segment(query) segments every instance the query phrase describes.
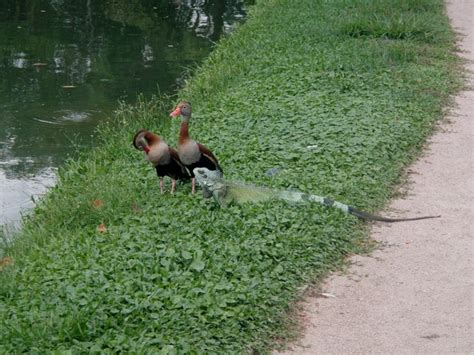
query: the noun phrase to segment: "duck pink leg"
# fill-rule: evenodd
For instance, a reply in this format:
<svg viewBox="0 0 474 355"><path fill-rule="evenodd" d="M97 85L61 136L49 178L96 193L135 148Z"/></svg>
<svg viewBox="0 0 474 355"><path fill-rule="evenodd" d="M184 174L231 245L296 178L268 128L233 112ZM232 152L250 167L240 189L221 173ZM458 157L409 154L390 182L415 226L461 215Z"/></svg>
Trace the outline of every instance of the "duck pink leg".
<svg viewBox="0 0 474 355"><path fill-rule="evenodd" d="M193 176L192 181L192 194L195 194L196 190L195 187L196 181L195 183L195 179Z"/></svg>
<svg viewBox="0 0 474 355"><path fill-rule="evenodd" d="M164 192L164 184L163 177L161 177L160 180L160 191L162 195Z"/></svg>
<svg viewBox="0 0 474 355"><path fill-rule="evenodd" d="M174 179L172 179L172 183L171 194L175 194L174 193L176 189L176 180Z"/></svg>

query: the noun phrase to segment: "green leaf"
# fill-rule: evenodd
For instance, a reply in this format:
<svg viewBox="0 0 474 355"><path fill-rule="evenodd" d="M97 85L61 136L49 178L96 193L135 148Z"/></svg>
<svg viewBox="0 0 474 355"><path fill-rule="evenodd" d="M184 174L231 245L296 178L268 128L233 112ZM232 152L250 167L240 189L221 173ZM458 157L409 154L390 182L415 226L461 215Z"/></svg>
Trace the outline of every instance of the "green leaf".
<svg viewBox="0 0 474 355"><path fill-rule="evenodd" d="M182 254L181 252L183 259L187 260L191 260L192 258L192 254L190 252L186 251L182 251Z"/></svg>
<svg viewBox="0 0 474 355"><path fill-rule="evenodd" d="M196 259L198 260L194 260L191 264L190 267L195 270L199 272L203 270L205 268L205 264L202 260Z"/></svg>

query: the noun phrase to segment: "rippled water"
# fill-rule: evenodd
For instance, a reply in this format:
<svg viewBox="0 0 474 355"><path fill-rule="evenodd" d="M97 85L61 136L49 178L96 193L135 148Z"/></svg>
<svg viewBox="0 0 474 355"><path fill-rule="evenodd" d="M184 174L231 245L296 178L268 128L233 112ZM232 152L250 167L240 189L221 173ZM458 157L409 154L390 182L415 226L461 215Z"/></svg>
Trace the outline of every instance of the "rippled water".
<svg viewBox="0 0 474 355"><path fill-rule="evenodd" d="M185 69L198 63L209 54L215 41L223 34L231 31L245 15L244 0L143 0L139 1L117 0L85 1L65 0L1 0L0 8L0 224L18 222L21 212L33 207L33 200L40 197L55 181L56 168L69 156L74 154L78 147L94 145L93 131L97 124L111 115L119 99L132 103L139 92L149 96L158 92L171 92L178 87Z"/></svg>

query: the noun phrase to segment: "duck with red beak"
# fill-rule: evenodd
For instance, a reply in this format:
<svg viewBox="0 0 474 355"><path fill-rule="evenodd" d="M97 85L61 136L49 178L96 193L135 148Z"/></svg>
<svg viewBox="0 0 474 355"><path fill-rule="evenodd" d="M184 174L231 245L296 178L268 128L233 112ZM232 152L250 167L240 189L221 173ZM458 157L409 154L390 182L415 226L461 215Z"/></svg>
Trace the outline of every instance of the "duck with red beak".
<svg viewBox="0 0 474 355"><path fill-rule="evenodd" d="M217 158L210 149L192 139L189 134L189 123L192 113L192 107L190 103L186 101L182 101L177 106L173 112L169 115L176 118L181 116L181 125L177 150L179 158L186 167L191 175L192 179L192 193L195 194L195 179L193 171L196 168L206 168L212 171L217 170L222 175L223 171L220 166Z"/></svg>
<svg viewBox="0 0 474 355"><path fill-rule="evenodd" d="M174 193L176 189L176 180L182 180L189 179L191 175L179 158L177 151L169 146L161 137L147 130L140 130L135 135L133 139L133 144L136 149L143 150L146 154L147 160L152 163L160 180L160 190L162 194L164 191L164 176L171 177L172 181L171 193Z"/></svg>

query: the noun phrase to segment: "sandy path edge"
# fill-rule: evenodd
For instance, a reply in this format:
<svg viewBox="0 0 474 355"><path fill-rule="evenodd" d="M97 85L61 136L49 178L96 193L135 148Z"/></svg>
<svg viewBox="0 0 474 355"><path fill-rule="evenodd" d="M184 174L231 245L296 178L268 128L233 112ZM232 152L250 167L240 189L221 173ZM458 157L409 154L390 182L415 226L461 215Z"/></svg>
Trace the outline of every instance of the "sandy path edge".
<svg viewBox="0 0 474 355"><path fill-rule="evenodd" d="M474 353L474 302L473 298L474 280L473 256L474 190L473 146L474 142L474 91L463 91L456 98L456 105L447 118L440 126L439 132L431 138L426 152L410 169L410 192L406 198L394 200L389 209L427 214L442 214L442 219L387 225L375 225L372 230L372 238L390 245L367 256L354 256L348 275L333 275L322 286L323 291L335 295L335 298L324 298L308 297L304 302L301 317L305 327L303 337L294 344L290 344L287 354L394 353ZM448 14L455 30L465 35L460 38L461 55L474 62L474 0L448 0L447 4ZM472 62L466 66L473 73L474 67Z"/></svg>

